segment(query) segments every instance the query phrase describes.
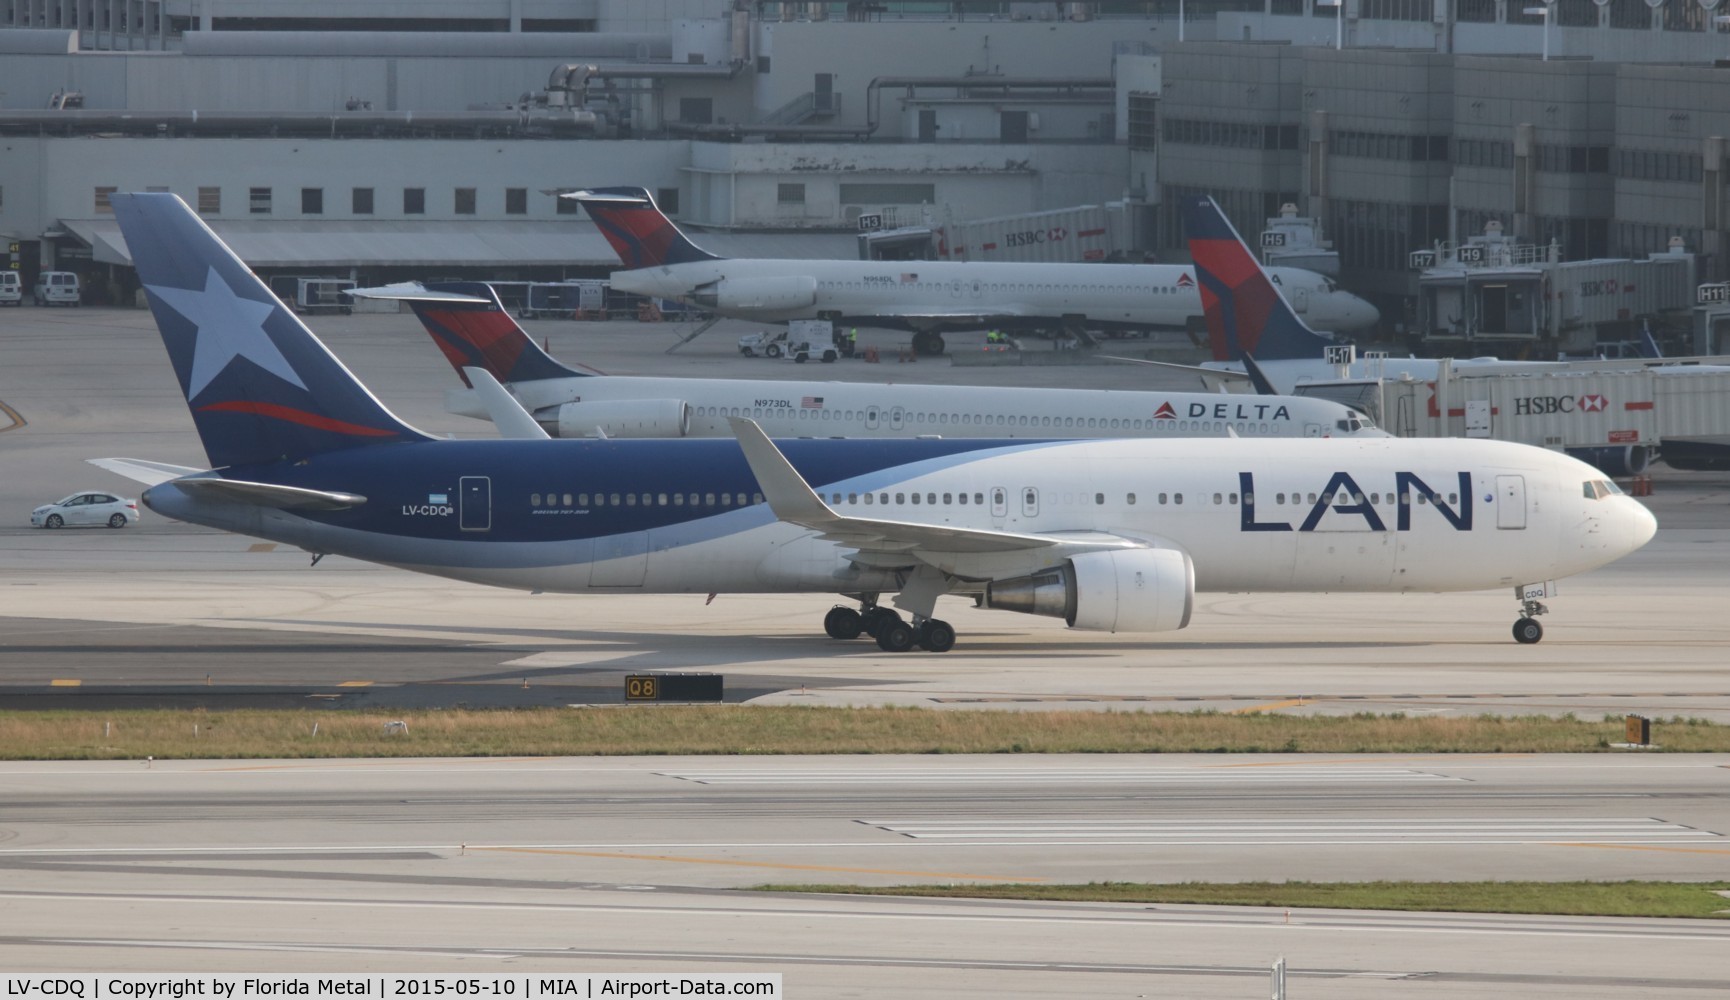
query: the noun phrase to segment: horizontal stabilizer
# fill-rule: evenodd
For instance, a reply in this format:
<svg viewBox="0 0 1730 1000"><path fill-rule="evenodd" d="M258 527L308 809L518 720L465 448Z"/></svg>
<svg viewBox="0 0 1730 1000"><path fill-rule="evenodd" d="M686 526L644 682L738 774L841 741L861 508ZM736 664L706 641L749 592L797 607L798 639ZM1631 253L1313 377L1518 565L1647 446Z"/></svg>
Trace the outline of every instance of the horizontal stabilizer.
<svg viewBox="0 0 1730 1000"><path fill-rule="evenodd" d="M367 497L351 493L314 490L274 484L225 479L212 477L179 479L172 482L173 486L189 495L203 499L289 510L318 510L329 511L349 509L367 503Z"/></svg>
<svg viewBox="0 0 1730 1000"><path fill-rule="evenodd" d="M87 463L138 482L153 485L206 471L202 469L152 461L122 458L86 459Z"/></svg>
<svg viewBox="0 0 1730 1000"><path fill-rule="evenodd" d="M478 304L483 305L490 304L490 299L453 291L428 289L421 282L401 282L384 286L348 289L345 294L357 298L418 302L432 302Z"/></svg>

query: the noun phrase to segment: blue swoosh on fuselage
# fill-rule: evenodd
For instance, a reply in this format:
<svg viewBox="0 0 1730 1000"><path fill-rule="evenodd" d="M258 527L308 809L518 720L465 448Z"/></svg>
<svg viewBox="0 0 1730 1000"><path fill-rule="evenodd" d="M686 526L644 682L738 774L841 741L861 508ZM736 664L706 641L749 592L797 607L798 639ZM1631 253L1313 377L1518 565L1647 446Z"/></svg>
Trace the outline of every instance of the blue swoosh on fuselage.
<svg viewBox="0 0 1730 1000"><path fill-rule="evenodd" d="M557 542L655 530L671 544L687 544L737 533L776 520L766 505L564 504L565 494L669 495L754 494L760 489L735 440L662 440L447 441L367 447L323 454L300 462L223 469L224 477L364 495L368 503L346 511L296 513L316 523L404 538L492 540L503 542ZM1072 441L795 439L776 442L793 466L818 492L865 492L988 457L1076 443ZM488 531L458 534L456 508L465 477L487 478L491 512ZM443 516L405 516L404 508L430 507L439 495L454 511ZM530 506L530 495L543 497L542 505Z"/></svg>

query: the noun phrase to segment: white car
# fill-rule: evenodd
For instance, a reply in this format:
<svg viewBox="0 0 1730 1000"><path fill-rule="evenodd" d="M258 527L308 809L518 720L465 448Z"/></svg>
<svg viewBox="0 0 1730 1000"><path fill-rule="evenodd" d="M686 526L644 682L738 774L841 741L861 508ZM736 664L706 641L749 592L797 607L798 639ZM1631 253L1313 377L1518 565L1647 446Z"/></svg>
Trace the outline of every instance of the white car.
<svg viewBox="0 0 1730 1000"><path fill-rule="evenodd" d="M32 526L50 528L79 525L122 528L139 521L138 501L103 492L92 491L72 494L55 503L36 507L31 514Z"/></svg>

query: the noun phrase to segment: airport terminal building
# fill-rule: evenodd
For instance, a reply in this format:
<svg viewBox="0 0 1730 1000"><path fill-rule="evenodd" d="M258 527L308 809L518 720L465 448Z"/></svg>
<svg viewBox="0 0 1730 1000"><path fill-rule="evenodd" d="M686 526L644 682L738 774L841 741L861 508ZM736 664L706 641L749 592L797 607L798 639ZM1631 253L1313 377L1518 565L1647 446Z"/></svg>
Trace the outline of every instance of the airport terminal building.
<svg viewBox="0 0 1730 1000"><path fill-rule="evenodd" d="M105 199L112 190L176 191L258 268L390 279L468 273L537 280L605 272L616 260L587 219L557 192L591 186L639 184L718 254L852 257L861 217L886 226L953 222L1125 200L1135 221L1130 241L1164 260L1185 259L1178 220L1163 208L1190 191L1212 193L1251 239L1285 202L1318 219L1340 255L1342 284L1380 299L1391 322L1417 290L1410 252L1476 235L1494 220L1521 243L1556 244L1565 259L1646 255L1678 236L1701 257L1701 280L1726 278L1725 137L1730 127L1730 25L1713 0L1560 0L1534 14L1503 0L1348 0L1338 8L1301 0L1186 4L1130 3L795 3L736 0L495 0L458 4L236 0L23 0L0 8L0 234L16 269L122 270L128 261Z"/></svg>

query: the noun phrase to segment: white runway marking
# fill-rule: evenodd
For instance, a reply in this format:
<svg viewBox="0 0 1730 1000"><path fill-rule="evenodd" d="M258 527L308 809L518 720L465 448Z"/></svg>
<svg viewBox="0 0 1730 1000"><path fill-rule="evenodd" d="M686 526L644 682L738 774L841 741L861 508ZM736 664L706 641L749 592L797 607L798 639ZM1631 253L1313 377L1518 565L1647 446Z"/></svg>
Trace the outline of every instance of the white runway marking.
<svg viewBox="0 0 1730 1000"><path fill-rule="evenodd" d="M657 771L657 775L703 784L772 784L776 785L905 783L912 784L1053 783L1068 784L1279 784L1322 781L1340 783L1461 781L1465 779L1405 768L1296 766L1292 767L1227 769L1173 768L1112 769L1096 768L862 768L795 770L771 768L731 768L683 771Z"/></svg>
<svg viewBox="0 0 1730 1000"><path fill-rule="evenodd" d="M1638 817L1569 819L1517 818L1378 820L1277 818L1220 820L1212 822L1128 818L1049 820L943 819L859 820L862 824L913 839L979 843L1092 842L1235 846L1381 844L1534 844L1545 843L1642 844L1725 840L1721 834L1655 819Z"/></svg>

